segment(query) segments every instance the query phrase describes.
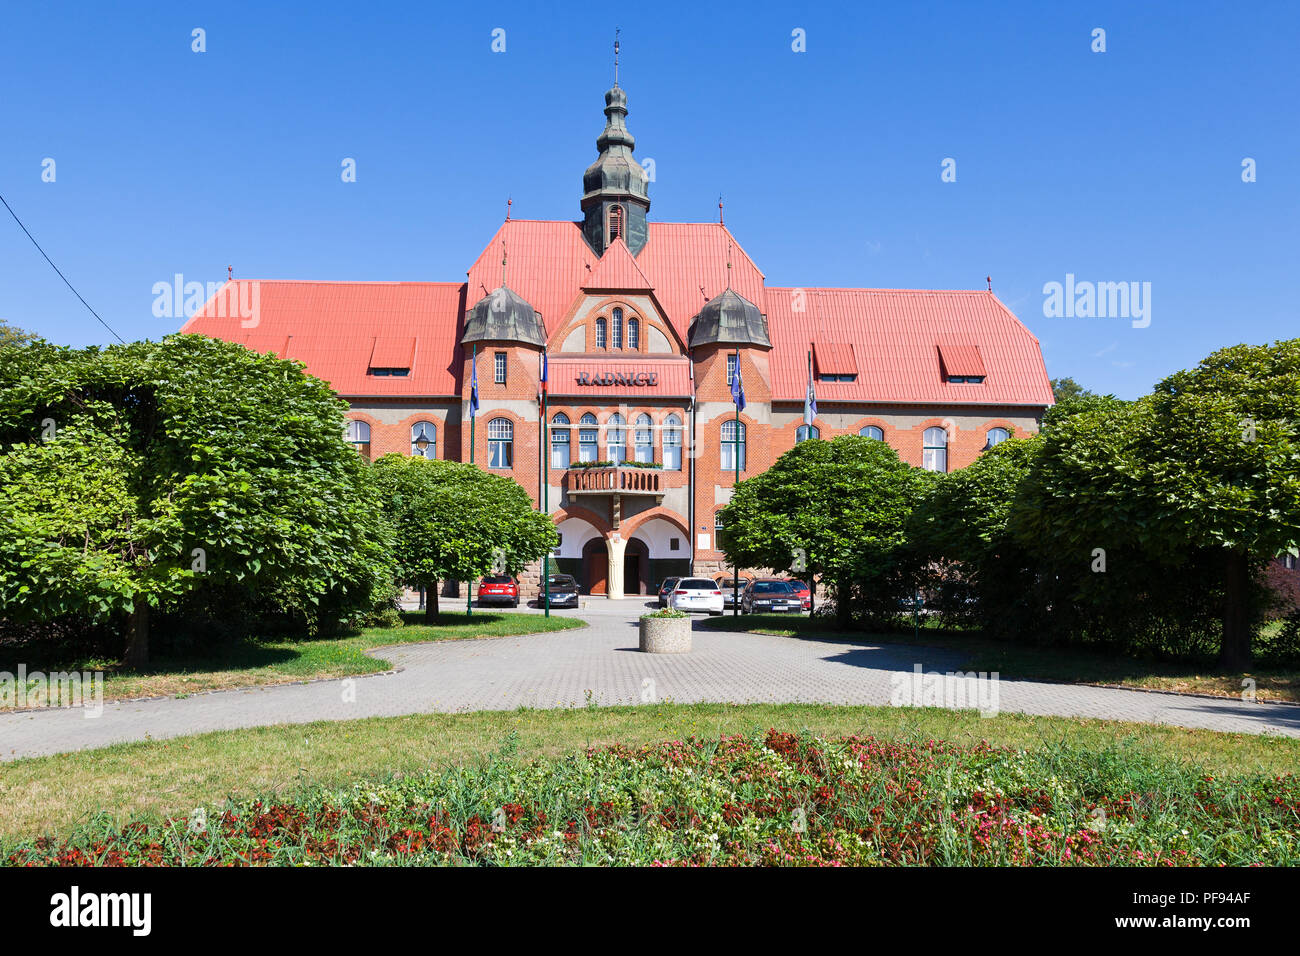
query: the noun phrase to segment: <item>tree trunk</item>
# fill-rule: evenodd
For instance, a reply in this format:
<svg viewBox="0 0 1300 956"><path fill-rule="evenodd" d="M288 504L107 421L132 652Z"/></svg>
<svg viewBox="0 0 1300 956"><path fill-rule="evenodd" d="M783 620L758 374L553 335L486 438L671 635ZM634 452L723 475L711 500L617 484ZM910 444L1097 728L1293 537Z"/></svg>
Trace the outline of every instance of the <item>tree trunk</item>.
<svg viewBox="0 0 1300 956"><path fill-rule="evenodd" d="M1226 553L1225 584L1225 600L1221 648L1219 662L1220 668L1232 672L1240 672L1250 668L1252 660L1250 615L1249 610L1250 564L1247 552L1233 549Z"/></svg>
<svg viewBox="0 0 1300 956"><path fill-rule="evenodd" d="M816 609L816 592L817 584L815 575L810 573L808 576L808 582L810 593L810 600L809 617L812 618Z"/></svg>
<svg viewBox="0 0 1300 956"><path fill-rule="evenodd" d="M438 581L433 581L426 587L426 598L425 605L426 623L431 623L438 618L439 610Z"/></svg>
<svg viewBox="0 0 1300 956"><path fill-rule="evenodd" d="M149 656L149 606L142 598L137 598L133 611L128 618L128 631L124 662L129 669L140 669L147 665Z"/></svg>
<svg viewBox="0 0 1300 956"><path fill-rule="evenodd" d="M836 583L836 610L837 626L839 630L846 631L850 629L852 625L850 601L846 599L850 592L851 583L846 579L841 577Z"/></svg>

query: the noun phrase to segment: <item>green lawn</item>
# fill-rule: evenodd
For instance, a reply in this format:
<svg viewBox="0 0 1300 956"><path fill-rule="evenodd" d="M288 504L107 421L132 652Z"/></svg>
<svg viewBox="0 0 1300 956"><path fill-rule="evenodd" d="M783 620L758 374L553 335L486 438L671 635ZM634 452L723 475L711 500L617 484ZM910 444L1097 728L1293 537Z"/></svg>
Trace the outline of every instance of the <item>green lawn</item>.
<svg viewBox="0 0 1300 956"><path fill-rule="evenodd" d="M388 645L523 635L585 626L585 621L572 617L476 610L470 617L463 610L442 613L436 624L426 625L423 613L405 615L402 626L369 628L350 636L312 640L245 640L207 656L159 657L143 670L126 670L113 663L93 660L72 661L35 658L23 647L8 649L8 656L23 660L29 673L39 671L105 670L105 699L184 695L205 691L339 677L383 671L390 667L388 661L367 655L364 651ZM17 661L0 660L0 670L16 672Z"/></svg>
<svg viewBox="0 0 1300 956"><path fill-rule="evenodd" d="M290 797L308 787L335 787L456 765L473 765L514 736L520 758L557 755L598 744L635 744L754 731L770 727L835 736L862 734L897 741L943 740L964 749L981 743L1031 750L1067 746L1096 753L1117 750L1226 774L1278 774L1300 767L1300 739L1226 734L1164 726L1007 714L985 719L972 712L881 707L703 704L435 714L257 728L138 743L0 764L0 834L12 837L64 831L106 812L115 821L189 813L193 808L233 799Z"/></svg>
<svg viewBox="0 0 1300 956"><path fill-rule="evenodd" d="M918 644L962 652L967 655L961 669L999 673L1001 677L1115 685L1239 698L1248 679L1254 682L1255 694L1261 699L1300 702L1300 670L1262 668L1244 673L1225 673L1189 664L1141 660L1077 648L1043 647L986 639L975 633L966 634L921 626L920 633L870 633L837 631L827 619L758 614L708 619L703 626L773 635L884 643Z"/></svg>

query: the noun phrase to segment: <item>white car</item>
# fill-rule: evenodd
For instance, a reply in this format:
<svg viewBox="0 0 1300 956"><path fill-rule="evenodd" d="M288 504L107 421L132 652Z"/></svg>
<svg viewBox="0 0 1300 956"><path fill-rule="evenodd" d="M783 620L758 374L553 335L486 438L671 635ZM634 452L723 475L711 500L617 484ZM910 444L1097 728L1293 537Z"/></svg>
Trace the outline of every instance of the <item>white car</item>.
<svg viewBox="0 0 1300 956"><path fill-rule="evenodd" d="M723 611L723 594L716 582L705 578L681 578L668 597L668 605L671 609L685 612L698 611L707 611L711 615L721 615Z"/></svg>

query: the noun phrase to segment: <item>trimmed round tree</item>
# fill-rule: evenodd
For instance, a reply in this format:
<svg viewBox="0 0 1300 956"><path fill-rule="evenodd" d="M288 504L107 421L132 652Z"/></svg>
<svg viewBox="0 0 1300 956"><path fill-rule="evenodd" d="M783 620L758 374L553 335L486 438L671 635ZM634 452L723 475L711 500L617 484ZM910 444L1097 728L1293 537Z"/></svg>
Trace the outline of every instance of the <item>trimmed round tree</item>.
<svg viewBox="0 0 1300 956"><path fill-rule="evenodd" d="M1027 487L1027 507L1019 517L1025 541L1081 554L1111 546L1133 548L1173 567L1193 552L1216 553L1224 595L1219 665L1239 671L1250 666L1256 590L1251 581L1261 564L1300 542L1300 338L1265 346L1240 345L1214 352L1195 368L1170 375L1148 396L1128 406L1101 406L1061 419L1045 435L1043 452Z"/></svg>
<svg viewBox="0 0 1300 956"><path fill-rule="evenodd" d="M124 624L128 665L147 662L151 611L200 608L213 617L250 615L254 609L286 615L315 630L371 610L392 585L384 525L377 500L363 479L365 465L343 438L345 404L321 381L303 373L302 366L206 337L178 334L160 341L74 351L40 342L0 350L0 602L8 619L37 622L61 620Z"/></svg>
<svg viewBox="0 0 1300 956"><path fill-rule="evenodd" d="M829 581L836 590L840 617L848 617L847 596L852 585L883 581L892 573L909 514L932 475L902 462L894 449L882 441L847 435L828 440L805 440L781 456L770 469L739 483L730 502L721 512L723 524L722 547L729 561L740 567L754 567L809 576L813 593L819 580Z"/></svg>
<svg viewBox="0 0 1300 956"><path fill-rule="evenodd" d="M517 574L558 544L558 535L552 520L535 509L527 492L510 477L493 475L471 464L389 454L378 459L371 468L373 483L384 503L384 510L392 529L398 578L404 583L426 590L426 615L433 619L438 613L438 585L440 581L471 581L489 573Z"/></svg>

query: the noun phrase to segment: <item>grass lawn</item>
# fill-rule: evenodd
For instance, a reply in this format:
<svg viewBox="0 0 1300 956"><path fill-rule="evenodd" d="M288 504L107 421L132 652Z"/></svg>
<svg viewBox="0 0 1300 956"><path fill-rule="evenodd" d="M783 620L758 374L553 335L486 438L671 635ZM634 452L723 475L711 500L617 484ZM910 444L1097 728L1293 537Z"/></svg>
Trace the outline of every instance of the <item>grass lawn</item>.
<svg viewBox="0 0 1300 956"><path fill-rule="evenodd" d="M227 799L290 799L310 789L339 787L451 766L473 767L514 735L519 759L553 756L594 745L621 743L630 745L776 728L835 736L862 734L900 743L943 739L958 748L975 748L982 742L1034 752L1063 746L1091 756L1111 751L1229 775L1286 773L1300 766L1300 740L1115 722L1008 714L986 719L972 712L881 707L703 704L420 715L257 728L138 743L0 764L0 837L29 837L48 832L62 833L108 814L114 822L189 813L198 806L219 806Z"/></svg>
<svg viewBox="0 0 1300 956"><path fill-rule="evenodd" d="M877 634L838 631L825 619L762 614L708 619L704 626L774 635L865 641L875 643L913 643L964 652L968 655L961 669L1001 673L1001 677L1115 685L1231 697L1241 696L1246 678L1255 681L1255 692L1259 699L1300 702L1300 669L1264 669L1238 674L1221 673L1187 664L1140 660L1075 648L1040 647L986 639L976 635L922 627L916 639L910 632Z"/></svg>
<svg viewBox="0 0 1300 956"><path fill-rule="evenodd" d="M111 662L34 660L20 648L9 653L25 662L28 672L105 670L104 695L106 700L158 696L184 696L197 692L364 674L387 670L390 665L380 657L367 656L366 650L388 645L511 636L581 627L586 623L578 618L476 610L472 617L461 611L443 612L436 624L426 625L423 612L405 614L403 626L370 628L346 637L296 641L284 639L242 641L211 656L170 658L161 655L144 670L126 670ZM17 672L17 661L0 660L0 671Z"/></svg>

